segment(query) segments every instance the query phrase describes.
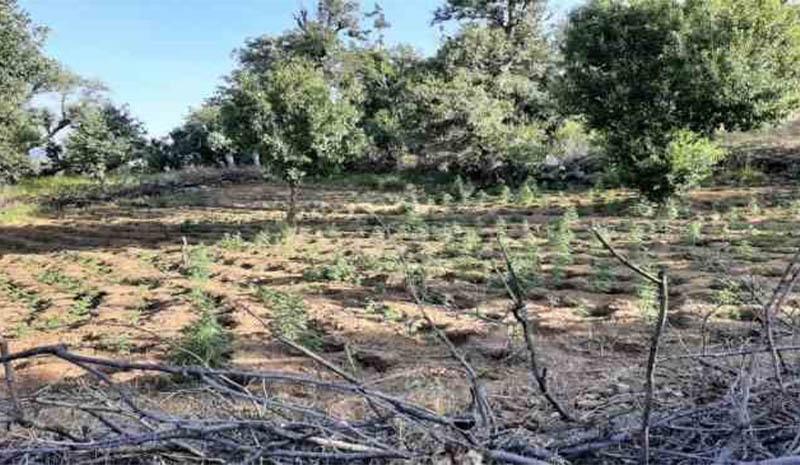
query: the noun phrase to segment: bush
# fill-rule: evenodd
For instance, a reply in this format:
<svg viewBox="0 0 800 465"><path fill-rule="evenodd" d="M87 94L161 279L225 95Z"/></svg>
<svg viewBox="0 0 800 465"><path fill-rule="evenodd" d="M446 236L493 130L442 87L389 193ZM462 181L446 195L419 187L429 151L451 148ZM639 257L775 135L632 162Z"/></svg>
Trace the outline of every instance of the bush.
<svg viewBox="0 0 800 465"><path fill-rule="evenodd" d="M361 279L358 269L344 257L340 255L332 263L324 265L320 267L309 268L303 271L303 279L309 281L324 281L343 282L353 284L358 284Z"/></svg>
<svg viewBox="0 0 800 465"><path fill-rule="evenodd" d="M191 279L195 281L204 281L210 278L212 274L209 266L213 263L213 259L207 247L202 245L191 247L184 251L184 256L183 273Z"/></svg>
<svg viewBox="0 0 800 465"><path fill-rule="evenodd" d="M452 195L456 202L463 203L467 201L470 197L473 191L472 186L467 183L465 183L461 176L457 176L453 182L450 190L450 194Z"/></svg>
<svg viewBox="0 0 800 465"><path fill-rule="evenodd" d="M518 204L522 206L528 206L532 205L535 200L534 194L529 185L526 183L521 186L518 191L516 199Z"/></svg>
<svg viewBox="0 0 800 465"><path fill-rule="evenodd" d="M195 320L181 330L182 337L179 343L173 350L171 356L172 362L178 365L200 365L212 367L219 367L225 365L231 357L232 351L232 337L220 324L215 314L207 310L202 312L199 319Z"/></svg>
<svg viewBox="0 0 800 465"><path fill-rule="evenodd" d="M713 167L725 158L727 152L709 139L687 130L677 130L669 136L667 145L663 148L648 138L641 138L623 143L618 140L619 146L612 149L614 151L626 151L637 162L619 164L617 168L624 184L634 187L650 201L664 203L675 195L697 186L711 175Z"/></svg>
<svg viewBox="0 0 800 465"><path fill-rule="evenodd" d="M276 334L310 348L318 348L321 342L320 335L313 328L302 297L297 295L272 290L266 287L258 287L255 291L255 297L260 301L269 305L272 311L270 329Z"/></svg>
<svg viewBox="0 0 800 465"><path fill-rule="evenodd" d="M780 121L794 111L800 98L800 9L784 0L733 0L676 2L672 0L624 1L595 0L571 12L563 48L565 68L562 97L574 113L583 115L589 127L599 131L606 140L606 152L624 184L640 190L649 199L660 202L679 191L693 186L709 175L711 167L725 154L709 140L719 129L749 131L762 125Z"/></svg>

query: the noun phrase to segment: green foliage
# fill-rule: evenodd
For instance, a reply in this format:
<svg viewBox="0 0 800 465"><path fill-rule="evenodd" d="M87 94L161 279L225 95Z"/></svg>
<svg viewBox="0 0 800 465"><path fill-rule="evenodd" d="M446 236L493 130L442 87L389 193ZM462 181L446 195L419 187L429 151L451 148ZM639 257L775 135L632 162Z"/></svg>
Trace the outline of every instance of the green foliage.
<svg viewBox="0 0 800 465"><path fill-rule="evenodd" d="M0 3L0 70L0 139L0 183L14 182L31 173L32 167L26 152L41 139L35 116L28 106L34 95L33 89L45 87L55 66L53 62L43 56L42 51L46 29L33 23L26 12L19 7L16 0L5 0Z"/></svg>
<svg viewBox="0 0 800 465"><path fill-rule="evenodd" d="M232 354L232 337L219 322L213 311L204 310L197 319L181 329L181 338L169 356L175 365L219 367L224 366L229 360Z"/></svg>
<svg viewBox="0 0 800 465"><path fill-rule="evenodd" d="M443 76L429 75L411 87L406 104L412 108L409 112L413 121L408 123L414 130L412 137L429 146L430 151L441 156L428 159L438 164L448 164L452 170L486 182L492 182L502 179L518 182L534 172L545 155L545 135L542 126L521 115L515 115L516 108L511 96L493 96L487 89L493 81L491 88L512 89L525 86L513 76L492 77L476 74L467 69L457 68Z"/></svg>
<svg viewBox="0 0 800 465"><path fill-rule="evenodd" d="M326 281L341 282L355 284L359 284L361 280L361 275L357 267L350 262L347 258L342 255L338 255L335 260L331 263L316 267L307 268L303 272L303 279L309 281Z"/></svg>
<svg viewBox="0 0 800 465"><path fill-rule="evenodd" d="M6 206L0 211L0 225L13 225L27 222L34 218L39 210L38 206L34 204L22 203L16 205Z"/></svg>
<svg viewBox="0 0 800 465"><path fill-rule="evenodd" d="M318 348L321 342L320 336L313 326L302 297L294 294L277 291L262 286L255 289L255 298L271 307L271 329L277 334L312 349Z"/></svg>
<svg viewBox="0 0 800 465"><path fill-rule="evenodd" d="M402 321L407 317L403 312L393 308L385 303L371 300L368 300L365 309L370 313L379 315L387 321L398 322Z"/></svg>
<svg viewBox="0 0 800 465"><path fill-rule="evenodd" d="M182 169L191 166L222 166L226 164L228 159L234 156L234 149L232 141L225 135L221 113L221 108L220 104L205 103L197 109L192 110L181 125L170 132L169 137L171 143L162 150L152 150L147 159L148 166L155 171ZM249 161L253 161L251 156Z"/></svg>
<svg viewBox="0 0 800 465"><path fill-rule="evenodd" d="M554 264L551 272L554 280L557 284L562 281L565 275L565 267L572 263L572 242L575 238L571 228L572 223L577 219L577 213L573 207L566 210L562 217L552 226L549 232L549 240L554 250Z"/></svg>
<svg viewBox="0 0 800 465"><path fill-rule="evenodd" d="M248 244L244 239L239 232L233 233L227 233L227 231L219 241L218 244L222 249L230 251L241 251L247 248Z"/></svg>
<svg viewBox="0 0 800 465"><path fill-rule="evenodd" d="M689 223L686 234L686 240L689 244L693 245L697 245L702 239L702 230L703 226L702 222L698 221L694 221Z"/></svg>
<svg viewBox="0 0 800 465"><path fill-rule="evenodd" d="M185 251L185 259L182 272L192 280L200 282L207 280L213 275L210 266L215 262L207 246L202 245L198 245L189 248Z"/></svg>
<svg viewBox="0 0 800 465"><path fill-rule="evenodd" d="M48 308L53 304L50 300L39 296L36 291L27 289L7 278L4 274L0 274L0 291L13 301L25 305L31 313L39 312Z"/></svg>
<svg viewBox="0 0 800 465"><path fill-rule="evenodd" d="M518 205L524 206L528 206L532 205L535 201L535 196L533 191L528 184L529 183L524 183L519 189L516 196L516 201Z"/></svg>
<svg viewBox="0 0 800 465"><path fill-rule="evenodd" d="M37 274L37 279L40 283L54 286L64 291L74 293L80 292L84 286L82 281L67 275L62 271L56 268L48 268Z"/></svg>
<svg viewBox="0 0 800 465"><path fill-rule="evenodd" d="M459 174L453 182L450 189L450 193L457 202L462 203L466 202L471 195L473 190L472 186L464 182L463 178Z"/></svg>
<svg viewBox="0 0 800 465"><path fill-rule="evenodd" d="M423 302L433 302L434 297L429 287L429 282L430 280L427 268L425 264L410 264L404 270L404 283L405 287L415 294L418 299Z"/></svg>
<svg viewBox="0 0 800 465"><path fill-rule="evenodd" d="M653 283L647 282L641 282L636 289L636 306L643 318L647 321L652 321L656 318L658 309L657 294L657 288Z"/></svg>
<svg viewBox="0 0 800 465"><path fill-rule="evenodd" d="M426 227L425 219L417 210L415 204L403 204L403 210L405 211L400 229L403 233L411 234L424 231Z"/></svg>
<svg viewBox="0 0 800 465"><path fill-rule="evenodd" d="M265 229L259 232L254 239L254 244L260 246L264 246L281 245L285 247L291 247L294 242L296 234L296 228L284 222L282 222L274 227Z"/></svg>
<svg viewBox="0 0 800 465"><path fill-rule="evenodd" d="M85 112L70 134L65 146L66 152L61 161L62 166L71 174L87 174L97 179L103 180L109 170L121 165L127 160L133 148L131 139L114 133L100 110L92 109Z"/></svg>
<svg viewBox="0 0 800 465"><path fill-rule="evenodd" d="M795 199L793 200L792 200L789 206L789 210L792 216L796 217L796 218L800 217L800 199Z"/></svg>
<svg viewBox="0 0 800 465"><path fill-rule="evenodd" d="M546 148L545 128L554 118L554 110L546 84L550 61L550 51L543 33L543 3L537 0L506 2L462 0L449 0L435 11L434 22L459 21L461 26L456 33L446 39L426 70L409 85L406 102L409 128L412 136L434 154L429 161L438 164L447 164L451 170L480 180L485 184L504 180L516 185L535 171L544 157Z"/></svg>
<svg viewBox="0 0 800 465"><path fill-rule="evenodd" d="M754 196L752 196L749 201L747 207L748 213L752 216L758 216L761 214L761 210L762 210L758 202L758 199Z"/></svg>
<svg viewBox="0 0 800 465"><path fill-rule="evenodd" d="M359 110L347 99L336 96L322 69L307 60L294 59L277 63L268 72L260 74L245 71L234 75L230 86L226 91L222 111L222 118L228 135L241 151L257 151L268 168L290 184L297 185L307 175L320 175L333 173L350 157L356 156L363 145L364 137L358 126Z"/></svg>
<svg viewBox="0 0 800 465"><path fill-rule="evenodd" d="M453 203L453 197L450 193L446 192L442 192L437 196L436 201L436 203L440 205L449 205Z"/></svg>
<svg viewBox="0 0 800 465"><path fill-rule="evenodd" d="M720 128L731 130L747 130L783 119L797 105L800 94L800 10L780 0L721 0L712 2L656 0L625 2L613 0L594 0L571 13L563 50L567 62L563 94L567 105L584 115L590 127L602 131L606 138L607 152L625 184L638 189L651 200L660 202L706 178L711 168L725 153L708 139Z"/></svg>
<svg viewBox="0 0 800 465"><path fill-rule="evenodd" d="M453 225L447 229L444 247L445 254L450 257L469 256L475 256L480 252L483 247L482 238L474 228L469 228L465 231L459 225Z"/></svg>
<svg viewBox="0 0 800 465"><path fill-rule="evenodd" d="M502 184L497 191L498 203L505 205L510 203L513 198L513 194L509 186L505 184Z"/></svg>
<svg viewBox="0 0 800 465"><path fill-rule="evenodd" d="M608 259L600 258L593 262L592 269L593 271L591 283L593 289L598 292L605 293L612 289L614 282L614 276L612 272L613 268Z"/></svg>

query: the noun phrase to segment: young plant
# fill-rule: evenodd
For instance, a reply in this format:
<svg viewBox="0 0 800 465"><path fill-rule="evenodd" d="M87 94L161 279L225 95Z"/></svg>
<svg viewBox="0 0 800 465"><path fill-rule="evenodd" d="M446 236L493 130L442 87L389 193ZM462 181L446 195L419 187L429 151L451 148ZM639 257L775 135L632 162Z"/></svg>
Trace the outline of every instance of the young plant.
<svg viewBox="0 0 800 465"><path fill-rule="evenodd" d="M421 232L425 229L426 225L425 220L419 213L416 208L416 205L412 204L404 204L404 214L403 221L400 227L401 231L407 234L411 234Z"/></svg>
<svg viewBox="0 0 800 465"><path fill-rule="evenodd" d="M690 223L687 230L686 235L686 241L690 244L696 246L702 239L702 233L703 223L697 220Z"/></svg>
<svg viewBox="0 0 800 465"><path fill-rule="evenodd" d="M658 310L657 293L657 289L655 285L649 282L641 282L636 289L636 304L640 313L645 320L649 322L656 318Z"/></svg>
<svg viewBox="0 0 800 465"><path fill-rule="evenodd" d="M319 347L321 342L321 336L313 327L302 296L272 290L266 287L262 286L255 289L255 298L271 307L271 330L276 334L309 348L315 349Z"/></svg>
<svg viewBox="0 0 800 465"><path fill-rule="evenodd" d="M498 193L498 203L505 205L511 203L513 195L511 189L506 185L504 184L500 186Z"/></svg>
<svg viewBox="0 0 800 465"><path fill-rule="evenodd" d="M483 247L482 238L478 233L475 228L469 228L464 235L461 242L462 247L465 253L471 256L475 256L480 252Z"/></svg>
<svg viewBox="0 0 800 465"><path fill-rule="evenodd" d="M447 192L441 192L436 201L437 204L445 206L453 203L453 196Z"/></svg>
<svg viewBox="0 0 800 465"><path fill-rule="evenodd" d="M350 283L356 285L360 283L361 275L356 267L342 255L338 255L333 262L319 267L308 268L303 271L303 279L309 281L326 281Z"/></svg>
<svg viewBox="0 0 800 465"><path fill-rule="evenodd" d="M266 247L274 245L279 245L287 247L291 247L293 245L296 235L296 229L287 223L283 222L279 222L276 226L262 230L254 238L254 244L261 247Z"/></svg>
<svg viewBox="0 0 800 465"><path fill-rule="evenodd" d="M592 288L597 292L602 293L607 293L613 288L614 280L614 276L612 272L613 268L608 259L604 258L599 258L595 260L594 259L592 268L594 272L592 276L591 283Z"/></svg>
<svg viewBox="0 0 800 465"><path fill-rule="evenodd" d="M213 275L209 267L214 263L211 254L206 246L200 245L190 247L184 247L183 254L184 263L182 272L193 281L198 282L202 282L207 280Z"/></svg>
<svg viewBox="0 0 800 465"><path fill-rule="evenodd" d="M240 251L244 250L247 246L246 240L244 240L239 232L234 233L225 233L218 243L219 247L225 250L232 251Z"/></svg>
<svg viewBox="0 0 800 465"><path fill-rule="evenodd" d="M747 207L748 213L752 216L759 216L762 210L757 198L754 196L752 196L749 201Z"/></svg>
<svg viewBox="0 0 800 465"><path fill-rule="evenodd" d="M400 322L404 320L406 316L402 311L399 311L382 302L375 301L371 299L367 301L366 308L367 312L382 316L385 320L393 322Z"/></svg>
<svg viewBox="0 0 800 465"><path fill-rule="evenodd" d="M518 205L523 206L528 206L532 205L535 201L535 196L533 191L527 183L524 183L519 189L516 196L516 201Z"/></svg>
<svg viewBox="0 0 800 465"><path fill-rule="evenodd" d="M574 207L570 207L550 230L550 236L549 238L551 245L554 249L554 265L552 271L554 281L558 283L564 278L565 271L564 268L568 265L572 263L572 242L574 238L574 234L571 229L571 225L577 218L577 213Z"/></svg>
<svg viewBox="0 0 800 465"><path fill-rule="evenodd" d="M467 183L465 183L461 176L457 176L453 182L452 187L451 185L450 193L457 203L464 203L468 201L472 193L472 187Z"/></svg>
<svg viewBox="0 0 800 465"><path fill-rule="evenodd" d="M643 251L644 241L644 233L641 225L635 221L631 220L629 223L629 237L628 241L630 250L633 255L637 255Z"/></svg>
<svg viewBox="0 0 800 465"><path fill-rule="evenodd" d="M795 217L800 217L800 199L796 199L791 202L789 206L789 210L791 215Z"/></svg>
<svg viewBox="0 0 800 465"><path fill-rule="evenodd" d="M181 338L171 353L172 362L177 365L188 366L196 365L212 367L220 367L225 365L229 360L232 354L232 337L219 322L216 316L212 311L204 310L197 319L181 329Z"/></svg>

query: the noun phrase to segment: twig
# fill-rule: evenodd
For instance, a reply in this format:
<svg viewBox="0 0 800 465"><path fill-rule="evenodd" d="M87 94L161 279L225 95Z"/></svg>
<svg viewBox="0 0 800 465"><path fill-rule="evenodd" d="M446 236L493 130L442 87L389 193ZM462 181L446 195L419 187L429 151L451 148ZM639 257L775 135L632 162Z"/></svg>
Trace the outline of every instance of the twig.
<svg viewBox="0 0 800 465"><path fill-rule="evenodd" d="M533 330L527 315L527 307L524 300L524 294L520 282L506 248L502 240L498 240L510 277L510 284L504 275L500 274L512 303L512 312L516 320L522 329L529 357L530 370L536 380L541 394L545 399L556 411L565 422L572 422L576 421L552 395L549 391L547 383L547 367L539 367L538 354L535 342Z"/></svg>
<svg viewBox="0 0 800 465"><path fill-rule="evenodd" d="M645 388L645 400L644 409L642 415L642 428L641 432L643 444L642 457L641 462L646 465L650 462L650 423L654 399L655 371L660 341L663 331L667 321L668 305L668 280L667 269L665 268L659 272L660 283L659 288L659 298L660 302L658 318L655 325L651 341L650 350L647 366Z"/></svg>
<svg viewBox="0 0 800 465"><path fill-rule="evenodd" d="M399 259L404 268L408 289L418 308L423 317L434 331L439 339L445 344L453 358L455 358L464 370L470 383L473 406L480 422L480 426L487 427L494 429L496 424L493 412L487 398L485 390L473 367L457 349L444 332L435 323L424 308L424 303L410 277L410 273L408 265L401 256Z"/></svg>
<svg viewBox="0 0 800 465"><path fill-rule="evenodd" d="M24 411L18 397L16 389L14 367L10 361L6 361L3 363L5 378L5 383L8 390L10 399L13 405L14 413L15 417L19 420L24 420ZM9 349L7 341L4 337L0 336L0 357L7 358L9 354Z"/></svg>
<svg viewBox="0 0 800 465"><path fill-rule="evenodd" d="M657 285L659 290L659 313L654 328L651 340L649 355L647 363L645 383L645 402L642 414L641 436L642 440L641 463L645 465L650 464L650 423L654 399L655 371L661 336L667 321L668 305L668 276L666 267L662 268L657 278L617 252L614 248L596 228L592 228L592 231L605 248L623 264L646 279Z"/></svg>
<svg viewBox="0 0 800 465"><path fill-rule="evenodd" d="M775 376L778 384L783 391L783 383L781 369L783 362L776 348L772 324L773 315L782 307L787 296L800 278L800 266L797 265L800 258L800 249L795 254L785 270L768 303L763 309L763 324L765 332L765 337L771 354Z"/></svg>
<svg viewBox="0 0 800 465"><path fill-rule="evenodd" d="M592 228L591 230L606 249L623 264L649 281L654 284L660 285L661 281L660 279L631 262L625 257L616 251L602 234L596 228Z"/></svg>
<svg viewBox="0 0 800 465"><path fill-rule="evenodd" d="M770 348L754 348L752 349L746 349L728 352L708 353L698 353L672 356L661 358L661 361L682 359L705 358L723 358L771 352ZM800 351L800 346L778 346L771 349L779 352L787 352Z"/></svg>

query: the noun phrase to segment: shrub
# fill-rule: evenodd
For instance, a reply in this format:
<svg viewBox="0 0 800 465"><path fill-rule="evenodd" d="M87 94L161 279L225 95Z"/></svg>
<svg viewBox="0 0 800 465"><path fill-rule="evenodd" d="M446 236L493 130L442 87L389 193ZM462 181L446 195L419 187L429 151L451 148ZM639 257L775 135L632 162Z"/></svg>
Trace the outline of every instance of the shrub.
<svg viewBox="0 0 800 465"><path fill-rule="evenodd" d="M404 204L404 214L403 221L400 228L403 233L414 233L423 231L426 226L425 220L416 209L415 204Z"/></svg>
<svg viewBox="0 0 800 465"><path fill-rule="evenodd" d="M513 197L511 189L506 185L504 184L499 187L498 192L498 202L501 204L509 204Z"/></svg>
<svg viewBox="0 0 800 465"><path fill-rule="evenodd" d="M453 197L450 193L446 192L441 192L437 198L436 203L440 205L449 205L453 203Z"/></svg>
<svg viewBox="0 0 800 465"><path fill-rule="evenodd" d="M367 300L366 309L369 313L381 315L386 321L399 322L404 320L406 316L403 312L395 309L385 303L372 300Z"/></svg>
<svg viewBox="0 0 800 465"><path fill-rule="evenodd" d="M571 229L572 218L576 218L577 214L573 207L571 210L567 210L564 214L550 230L549 239L551 244L554 248L554 265L552 269L552 274L553 278L556 283L560 282L564 277L565 272L564 267L572 263L572 247L571 243L574 238L574 234Z"/></svg>
<svg viewBox="0 0 800 465"><path fill-rule="evenodd" d="M212 367L219 367L225 365L230 359L232 352L232 337L220 324L215 314L207 310L202 312L199 318L186 326L181 331L181 339L172 352L171 359L177 365L200 365Z"/></svg>
<svg viewBox="0 0 800 465"><path fill-rule="evenodd" d="M225 233L218 243L220 247L226 250L233 251L240 251L244 250L247 246L246 240L244 240L239 232L233 234L229 233Z"/></svg>
<svg viewBox="0 0 800 465"><path fill-rule="evenodd" d="M207 247L203 245L197 245L199 246L189 247L188 250L184 250L184 254L183 273L192 280L197 281L204 281L210 278L212 274L210 266L213 262L212 257Z"/></svg>
<svg viewBox="0 0 800 465"><path fill-rule="evenodd" d="M657 317L657 288L653 283L647 282L642 282L637 287L636 293L637 303L637 307L643 318L647 321L651 321Z"/></svg>
<svg viewBox="0 0 800 465"><path fill-rule="evenodd" d="M309 268L303 271L303 279L309 281L324 281L343 282L353 284L358 284L361 279L358 269L343 256L339 254L333 262L322 266L318 268Z"/></svg>
<svg viewBox="0 0 800 465"><path fill-rule="evenodd" d="M519 189L517 193L516 200L518 205L525 206L529 206L533 204L535 200L535 195L530 187L527 183L522 185Z"/></svg>
<svg viewBox="0 0 800 465"><path fill-rule="evenodd" d="M266 246L277 245L290 246L293 244L296 234L296 229L287 223L281 222L274 227L262 230L254 237L254 243L259 246Z"/></svg>
<svg viewBox="0 0 800 465"><path fill-rule="evenodd" d="M780 0L751 0L689 1L653 0L649 1L593 1L571 12L564 47L564 101L577 114L582 114L591 128L602 132L606 139L606 151L624 184L637 189L651 200L661 202L707 178L713 166L725 153L709 140L721 128L745 131L782 120L797 107L800 73L796 65L800 55L800 11L791 3Z"/></svg>
<svg viewBox="0 0 800 465"><path fill-rule="evenodd" d="M699 221L692 221L688 226L686 237L687 242L692 245L697 245L702 238L702 230L703 224Z"/></svg>
<svg viewBox="0 0 800 465"><path fill-rule="evenodd" d="M450 193L456 202L463 203L467 201L470 197L473 191L472 186L467 183L466 184L460 175L455 178L452 184L450 189Z"/></svg>
<svg viewBox="0 0 800 465"><path fill-rule="evenodd" d="M276 334L291 340L309 348L315 349L319 347L321 342L320 334L313 328L303 298L297 295L272 290L262 286L255 289L255 297L260 301L267 304L272 308L270 329Z"/></svg>

